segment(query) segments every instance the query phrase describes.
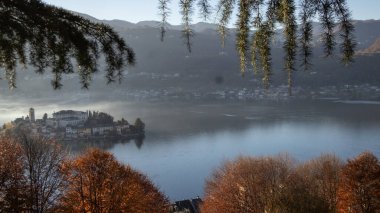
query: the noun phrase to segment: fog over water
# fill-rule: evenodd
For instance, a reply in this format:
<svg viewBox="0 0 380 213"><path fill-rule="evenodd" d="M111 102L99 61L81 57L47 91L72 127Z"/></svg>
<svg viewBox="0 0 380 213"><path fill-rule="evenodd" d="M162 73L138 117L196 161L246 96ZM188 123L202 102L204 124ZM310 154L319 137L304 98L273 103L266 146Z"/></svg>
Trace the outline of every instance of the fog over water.
<svg viewBox="0 0 380 213"><path fill-rule="evenodd" d="M219 166L226 160L230 160L242 155L275 155L281 153L288 153L297 160L304 161L325 153L334 153L345 160L367 150L372 152L380 158L380 106L374 102L369 103L361 102L306 101L300 102L293 101L279 102L206 102L154 102L144 101L140 102L104 101L91 102L87 101L60 101L56 100L48 104L36 101L16 101L0 103L0 124L27 114L29 107L33 107L36 111L36 117L41 118L43 114L65 109L82 110L97 110L107 112L119 120L123 117L132 123L139 116L146 124L146 136L144 141L122 141L114 142L106 141L86 143L73 142L68 144L72 152L77 152L91 146L96 146L110 151L122 162L127 163L146 174L173 200L177 200L199 196L203 196L203 188L205 179Z"/></svg>

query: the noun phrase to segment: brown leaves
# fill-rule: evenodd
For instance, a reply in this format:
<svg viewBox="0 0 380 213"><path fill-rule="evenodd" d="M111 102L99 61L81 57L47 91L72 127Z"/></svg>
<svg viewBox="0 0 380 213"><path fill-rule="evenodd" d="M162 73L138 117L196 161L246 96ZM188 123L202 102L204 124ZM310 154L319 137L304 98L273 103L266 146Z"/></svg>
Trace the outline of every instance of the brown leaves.
<svg viewBox="0 0 380 213"><path fill-rule="evenodd" d="M40 138L22 137L18 139L0 138L0 212L65 212L134 212L138 213L149 212L167 212L169 205L167 198L162 194L146 176L118 162L112 154L98 149L91 149L72 160L67 159L64 151L54 142Z"/></svg>
<svg viewBox="0 0 380 213"><path fill-rule="evenodd" d="M324 155L303 164L297 166L287 156L267 157L243 157L227 163L220 167L206 183L204 203L202 209L204 213L229 212L324 212L378 212L380 207L380 166L376 157L369 153L363 153L355 159L349 161L345 167L341 160L333 155Z"/></svg>
<svg viewBox="0 0 380 213"><path fill-rule="evenodd" d="M21 207L24 202L20 198L24 197L22 195L23 186L25 182L25 178L23 174L24 169L22 151L20 146L13 140L9 138L0 138L0 212L21 211Z"/></svg>
<svg viewBox="0 0 380 213"><path fill-rule="evenodd" d="M21 211L34 212L46 212L52 208L55 204L55 200L59 197L64 183L62 177L60 170L64 159L64 153L57 144L49 140L37 137L28 137L24 136L17 138L0 138L0 202L4 201L0 206L0 212L17 212Z"/></svg>
<svg viewBox="0 0 380 213"><path fill-rule="evenodd" d="M377 158L372 154L367 152L360 155L353 160L349 160L347 164L343 169L341 175L341 179L338 190L338 208L340 212L366 213L379 212L380 210L380 164Z"/></svg>
<svg viewBox="0 0 380 213"><path fill-rule="evenodd" d="M65 165L64 169L68 183L68 187L61 201L60 206L62 212L167 212L168 202L165 196L155 188L155 186L149 181L147 177L137 172L130 167L120 164L110 153L96 149L92 149Z"/></svg>
<svg viewBox="0 0 380 213"><path fill-rule="evenodd" d="M235 161L225 163L222 167L218 169L206 183L204 204L202 207L202 212L273 212L277 207L277 202L280 198L287 178L291 172L291 160L286 156L280 156L278 157L265 157L260 158L246 157L239 158Z"/></svg>

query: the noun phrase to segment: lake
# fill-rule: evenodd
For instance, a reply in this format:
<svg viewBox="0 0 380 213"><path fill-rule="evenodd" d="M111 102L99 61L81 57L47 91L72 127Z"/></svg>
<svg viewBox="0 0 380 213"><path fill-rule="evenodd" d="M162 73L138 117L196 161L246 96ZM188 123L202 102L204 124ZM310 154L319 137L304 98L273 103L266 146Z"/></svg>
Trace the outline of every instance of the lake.
<svg viewBox="0 0 380 213"><path fill-rule="evenodd" d="M89 146L95 145L114 153L117 159L132 166L149 176L160 189L172 200L177 200L203 196L203 188L205 180L215 168L219 167L224 161L234 159L241 155L259 156L264 155L274 155L287 152L297 160L304 161L320 155L322 153L334 153L343 159L351 158L364 151L370 151L380 158L380 105L376 102L291 101L287 102L241 102L230 103L220 102L199 103L169 102L113 102L79 103L74 105L70 103L50 104L44 104L37 102L31 103L36 110L37 118L41 117L44 112L50 113L64 109L86 110L87 109L103 111L112 114L117 119L123 117L132 122L139 116L146 124L146 136L144 141L135 141L111 143L107 142L87 144L71 144L72 151L77 151ZM27 113L29 106L13 103L14 107L2 107L3 112L9 111L9 113L1 113L0 123L10 120L16 114Z"/></svg>

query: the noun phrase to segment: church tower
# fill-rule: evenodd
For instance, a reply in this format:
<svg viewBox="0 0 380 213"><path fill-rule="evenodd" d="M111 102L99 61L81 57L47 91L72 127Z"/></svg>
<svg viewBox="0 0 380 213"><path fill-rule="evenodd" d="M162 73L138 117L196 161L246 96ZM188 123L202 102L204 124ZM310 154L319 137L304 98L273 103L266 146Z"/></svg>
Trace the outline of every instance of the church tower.
<svg viewBox="0 0 380 213"><path fill-rule="evenodd" d="M35 112L33 108L30 108L29 113L29 117L31 122L34 123L35 121Z"/></svg>

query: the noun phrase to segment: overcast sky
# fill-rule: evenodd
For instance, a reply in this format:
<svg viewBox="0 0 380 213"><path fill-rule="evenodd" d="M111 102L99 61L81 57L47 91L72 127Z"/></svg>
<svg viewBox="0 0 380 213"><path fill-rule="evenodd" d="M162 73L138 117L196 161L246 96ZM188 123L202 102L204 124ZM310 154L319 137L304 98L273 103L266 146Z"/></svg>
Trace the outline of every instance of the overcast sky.
<svg viewBox="0 0 380 213"><path fill-rule="evenodd" d="M99 19L106 19L108 20L117 19L129 21L134 23L147 20L159 20L157 5L158 7L158 0L43 0L43 1L53 5L63 7L63 8L87 14ZM367 19L380 19L380 0L347 0L353 15L353 18L362 20ZM179 0L171 0L172 13L168 23L175 24L180 24L181 20L178 8L178 4ZM198 15L194 15L194 22L199 22ZM215 4L216 0L211 0ZM212 22L215 20L211 20L208 22Z"/></svg>

